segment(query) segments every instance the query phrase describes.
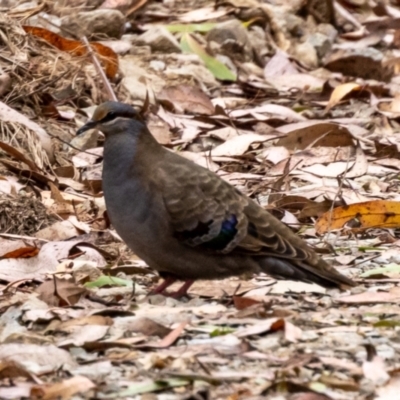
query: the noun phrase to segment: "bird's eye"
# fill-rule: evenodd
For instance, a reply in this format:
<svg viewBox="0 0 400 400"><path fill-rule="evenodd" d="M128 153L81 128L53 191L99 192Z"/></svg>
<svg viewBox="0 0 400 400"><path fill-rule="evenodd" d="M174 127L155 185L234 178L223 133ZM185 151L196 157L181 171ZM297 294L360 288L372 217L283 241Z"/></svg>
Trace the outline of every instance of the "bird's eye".
<svg viewBox="0 0 400 400"><path fill-rule="evenodd" d="M116 119L116 113L113 111L111 111L106 114L106 115L102 120L102 122L107 122L113 120L115 117Z"/></svg>

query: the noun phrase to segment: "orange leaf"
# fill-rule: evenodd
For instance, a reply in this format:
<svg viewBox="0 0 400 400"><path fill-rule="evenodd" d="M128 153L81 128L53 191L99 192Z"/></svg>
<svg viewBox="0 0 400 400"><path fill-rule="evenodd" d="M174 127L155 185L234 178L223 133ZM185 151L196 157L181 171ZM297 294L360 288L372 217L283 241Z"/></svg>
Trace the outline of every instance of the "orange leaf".
<svg viewBox="0 0 400 400"><path fill-rule="evenodd" d="M343 228L347 224L351 228L363 229L370 228L393 228L400 227L400 202L379 200L377 201L371 201L339 207L325 213L319 218L316 224L317 233L323 234L330 230Z"/></svg>
<svg viewBox="0 0 400 400"><path fill-rule="evenodd" d="M43 39L60 50L70 53L76 56L85 56L88 52L86 46L82 43L78 41L67 39L55 33L43 28L24 25L23 28L25 32ZM116 54L112 49L97 42L92 42L91 45L96 52L103 64L107 75L110 78L114 78L118 71L118 59Z"/></svg>
<svg viewBox="0 0 400 400"><path fill-rule="evenodd" d="M23 247L13 251L11 251L1 256L1 259L18 258L29 258L34 257L39 253L39 249L35 247L27 246L29 247Z"/></svg>
<svg viewBox="0 0 400 400"><path fill-rule="evenodd" d="M257 300L247 297L243 297L235 295L233 297L234 304L237 310L242 310L254 305L255 304L261 304L261 302Z"/></svg>

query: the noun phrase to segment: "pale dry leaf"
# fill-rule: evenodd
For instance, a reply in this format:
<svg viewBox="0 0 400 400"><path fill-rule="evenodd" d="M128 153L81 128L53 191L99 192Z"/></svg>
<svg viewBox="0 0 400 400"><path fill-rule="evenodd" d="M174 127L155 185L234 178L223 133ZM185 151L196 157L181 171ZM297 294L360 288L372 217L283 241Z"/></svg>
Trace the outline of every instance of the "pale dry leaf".
<svg viewBox="0 0 400 400"><path fill-rule="evenodd" d="M326 289L316 284L307 283L303 282L285 281L277 281L272 287L270 293L278 294L291 293L289 292L296 293L326 293Z"/></svg>
<svg viewBox="0 0 400 400"><path fill-rule="evenodd" d="M17 343L0 344L0 359L3 360L14 361L23 366L26 370L35 375L46 374L62 369L65 370L69 370L76 367L76 363L68 352L53 345L42 345Z"/></svg>
<svg viewBox="0 0 400 400"><path fill-rule="evenodd" d="M70 328L70 334L61 338L57 342L57 347L70 347L72 346L77 347L82 347L87 343L96 342L102 339L107 335L110 326L104 325L76 325Z"/></svg>
<svg viewBox="0 0 400 400"><path fill-rule="evenodd" d="M207 135L212 137L216 137L224 141L231 139L239 135L245 134L250 132L245 131L236 129L228 126L223 128L212 130L207 132Z"/></svg>
<svg viewBox="0 0 400 400"><path fill-rule="evenodd" d="M267 136L255 134L248 134L244 135L238 136L232 138L228 140L222 144L212 149L210 153L212 157L217 156L238 156L244 154L248 150L249 146L255 143L259 143L263 142L272 138L274 136Z"/></svg>
<svg viewBox="0 0 400 400"><path fill-rule="evenodd" d="M294 75L298 73L298 69L295 65L289 58L287 53L279 49L277 49L273 57L269 60L264 68L264 75L267 80L271 78L278 78L282 76L289 75Z"/></svg>
<svg viewBox="0 0 400 400"><path fill-rule="evenodd" d="M321 90L326 80L308 74L298 73L292 74L287 74L280 76L276 76L272 78L266 78L267 82L277 89L281 91L292 90L296 88L306 92L313 92Z"/></svg>
<svg viewBox="0 0 400 400"><path fill-rule="evenodd" d="M256 323L248 327L239 328L234 334L237 338L242 338L250 336L259 335L263 333L268 332L272 329L273 325L280 322L282 323L282 328L284 325L284 320L282 320L278 318L270 318L260 322Z"/></svg>
<svg viewBox="0 0 400 400"><path fill-rule="evenodd" d="M389 118L396 118L399 116L400 112L400 97L398 94L394 99L389 101L385 100L381 100L377 102L376 109L383 115Z"/></svg>
<svg viewBox="0 0 400 400"><path fill-rule="evenodd" d="M363 150L362 150L360 146L357 146L356 151L356 158L355 162L351 168L347 173L346 171L346 178L353 178L362 176L366 174L368 170L368 162Z"/></svg>
<svg viewBox="0 0 400 400"><path fill-rule="evenodd" d="M385 384L389 381L390 377L386 370L387 368L383 359L379 355L375 355L371 361L365 360L362 366L363 373L366 378L370 380L376 385L381 386Z"/></svg>
<svg viewBox="0 0 400 400"><path fill-rule="evenodd" d="M284 106L273 104L265 104L257 107L244 109L240 109L229 112L229 116L233 118L239 118L248 115L266 114L270 114L269 118L263 115L262 120L266 120L272 117L277 118L282 118L291 122L295 122L306 121L305 117L289 108Z"/></svg>
<svg viewBox="0 0 400 400"><path fill-rule="evenodd" d="M94 249L90 247L85 247L83 243L80 247L81 240L64 242L51 242L44 244L37 256L28 258L10 259L6 259L0 260L0 278L8 282L23 279L43 279L47 274L55 272L60 260L68 258L70 250L76 246L83 253L79 258L84 260L95 261L99 267L105 266L106 262L103 257Z"/></svg>
<svg viewBox="0 0 400 400"><path fill-rule="evenodd" d="M383 386L376 388L376 393L379 397L375 397L375 400L393 400L397 399L400 392L400 378L397 373L395 375L391 377L387 383Z"/></svg>
<svg viewBox="0 0 400 400"><path fill-rule="evenodd" d="M270 161L274 164L278 164L280 162L289 158L290 154L289 150L285 147L281 146L272 146L274 147L270 147L263 151L261 155L262 158L265 158L266 161Z"/></svg>
<svg viewBox="0 0 400 400"><path fill-rule="evenodd" d="M229 13L229 8L222 8L217 10L213 7L205 7L195 10L189 11L179 16L179 20L183 22L196 22L207 21L219 18Z"/></svg>
<svg viewBox="0 0 400 400"><path fill-rule="evenodd" d="M100 148L92 148L89 150L84 152L80 152L73 156L72 159L73 165L77 168L81 168L93 165L98 162L99 159L103 157L103 147L98 147Z"/></svg>
<svg viewBox="0 0 400 400"><path fill-rule="evenodd" d="M29 398L30 394L31 388L34 384L33 382L22 382L20 383L14 383L14 386L4 386L0 387L0 398L1 398L5 400L10 400L24 398Z"/></svg>
<svg viewBox="0 0 400 400"><path fill-rule="evenodd" d="M316 175L322 177L337 177L343 174L347 171L349 171L351 167L355 164L355 160L350 162L338 162L327 164L329 165L316 164L305 167L302 168L302 171L308 172Z"/></svg>
<svg viewBox="0 0 400 400"><path fill-rule="evenodd" d="M302 331L300 328L285 320L284 332L284 336L287 341L294 343L301 339L302 337Z"/></svg>
<svg viewBox="0 0 400 400"><path fill-rule="evenodd" d="M214 172L218 171L220 167L214 161L210 159L209 155L201 153L197 153L186 151L182 151L178 154L196 163L197 164Z"/></svg>
<svg viewBox="0 0 400 400"><path fill-rule="evenodd" d="M396 303L400 301L400 287L394 287L386 291L376 291L378 292L366 291L361 293L348 296L343 296L338 298L337 301L350 304L367 304L372 303L370 304L377 303Z"/></svg>
<svg viewBox="0 0 400 400"><path fill-rule="evenodd" d="M329 110L335 106L347 95L353 91L360 90L361 88L362 87L358 84L353 82L349 82L340 85L335 88L331 94L329 101L327 105L326 110Z"/></svg>
<svg viewBox="0 0 400 400"><path fill-rule="evenodd" d="M69 239L74 237L78 235L78 231L76 227L68 220L58 221L51 225L36 232L35 237L41 239L49 241L60 241Z"/></svg>
<svg viewBox="0 0 400 400"><path fill-rule="evenodd" d="M47 132L37 124L33 121L27 118L26 116L11 108L4 103L0 101L0 119L3 123L8 122L18 123L23 125L30 130L35 133L48 157L51 162L54 157L53 149L51 139Z"/></svg>

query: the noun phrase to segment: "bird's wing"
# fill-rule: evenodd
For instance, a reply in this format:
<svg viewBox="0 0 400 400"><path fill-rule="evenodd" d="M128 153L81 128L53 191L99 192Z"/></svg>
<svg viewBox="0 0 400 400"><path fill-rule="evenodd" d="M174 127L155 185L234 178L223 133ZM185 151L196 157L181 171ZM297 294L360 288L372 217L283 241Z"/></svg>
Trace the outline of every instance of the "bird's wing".
<svg viewBox="0 0 400 400"><path fill-rule="evenodd" d="M258 255L267 255L290 259L306 260L315 253L288 228L269 213L245 196L232 186L209 171L199 167L193 168L193 165L181 165L169 169L168 174L164 176L163 197L175 237L189 246L197 246L223 253Z"/></svg>
<svg viewBox="0 0 400 400"><path fill-rule="evenodd" d="M199 246L217 251L228 252L234 248L243 238L246 234L248 220L243 212L248 200L231 186L207 170L197 166L183 163L175 166L169 166L168 171L164 170L164 174L162 192L165 205L175 237L189 246Z"/></svg>
<svg viewBox="0 0 400 400"><path fill-rule="evenodd" d="M162 190L163 198L174 236L184 244L206 251L233 256L245 255L256 257L260 260L260 270L277 277L315 282L327 287L339 285L354 286L352 281L338 272L321 258L299 237L289 228L235 188L206 169L178 162L174 167L171 166L163 171L164 177Z"/></svg>

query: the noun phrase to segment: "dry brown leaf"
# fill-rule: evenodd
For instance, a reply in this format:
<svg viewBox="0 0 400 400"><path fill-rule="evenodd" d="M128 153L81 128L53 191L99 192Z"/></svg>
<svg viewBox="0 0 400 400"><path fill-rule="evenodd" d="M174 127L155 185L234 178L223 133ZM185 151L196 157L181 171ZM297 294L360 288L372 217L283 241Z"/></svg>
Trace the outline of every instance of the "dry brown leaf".
<svg viewBox="0 0 400 400"><path fill-rule="evenodd" d="M169 333L161 340L157 342L151 342L141 345L136 346L134 347L141 348L153 348L160 349L170 347L177 340L184 330L188 322L184 322L179 324L176 328Z"/></svg>
<svg viewBox="0 0 400 400"><path fill-rule="evenodd" d="M252 298L248 297L244 297L235 295L233 297L233 301L236 308L236 309L241 310L243 310L252 306L261 304L261 302Z"/></svg>
<svg viewBox="0 0 400 400"><path fill-rule="evenodd" d="M54 384L49 384L37 385L31 388L31 394L32 398L39 398L43 400L54 400L58 399L65 400L71 399L75 395L79 393L84 393L91 389L95 388L95 384L90 380L83 376L75 376L73 377Z"/></svg>
<svg viewBox="0 0 400 400"><path fill-rule="evenodd" d="M75 305L80 299L84 295L88 292L85 288L77 286L75 283L55 277L53 280L44 282L41 286L38 287L37 291L39 294L39 298L51 306L56 306Z"/></svg>
<svg viewBox="0 0 400 400"><path fill-rule="evenodd" d="M277 129L280 132L287 133L287 136L278 140L276 144L278 146L283 146L291 150L300 149L305 149L311 146L324 146L331 147L354 146L352 135L346 128L337 124L331 123L308 121L284 126Z"/></svg>
<svg viewBox="0 0 400 400"><path fill-rule="evenodd" d="M157 99L161 102L166 102L172 104L176 112L181 113L185 112L209 115L213 115L215 111L214 107L208 96L199 88L196 86L180 84L182 85L177 85L166 87L158 94Z"/></svg>
<svg viewBox="0 0 400 400"><path fill-rule="evenodd" d="M212 153L211 154L212 157L219 156L237 156L241 155L246 152L250 145L257 143L263 142L270 139L274 136L267 136L255 134L244 134L246 135L237 136L232 138L228 140L224 143L216 147L209 152L205 153L205 155Z"/></svg>

